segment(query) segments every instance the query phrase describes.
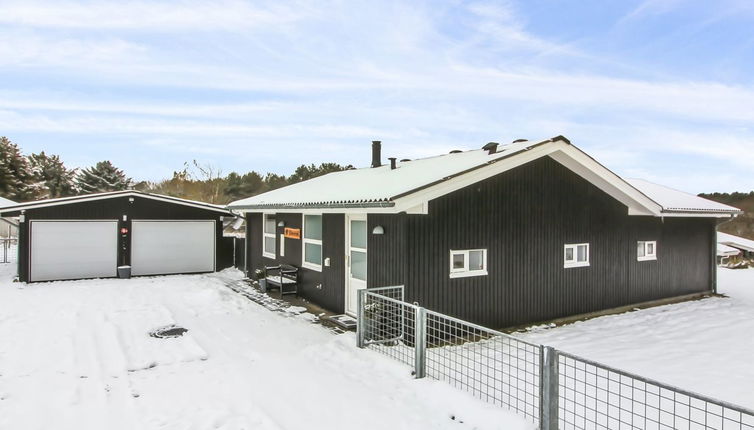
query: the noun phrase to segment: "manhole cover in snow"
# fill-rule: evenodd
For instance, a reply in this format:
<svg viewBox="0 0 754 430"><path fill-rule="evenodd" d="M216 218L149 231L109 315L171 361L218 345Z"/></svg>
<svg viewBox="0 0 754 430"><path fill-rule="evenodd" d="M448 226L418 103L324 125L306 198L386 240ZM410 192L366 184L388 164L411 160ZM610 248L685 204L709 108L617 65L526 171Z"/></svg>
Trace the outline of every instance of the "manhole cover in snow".
<svg viewBox="0 0 754 430"><path fill-rule="evenodd" d="M174 325L170 325L164 327L158 328L150 332L149 335L156 338L173 338L182 336L188 329Z"/></svg>

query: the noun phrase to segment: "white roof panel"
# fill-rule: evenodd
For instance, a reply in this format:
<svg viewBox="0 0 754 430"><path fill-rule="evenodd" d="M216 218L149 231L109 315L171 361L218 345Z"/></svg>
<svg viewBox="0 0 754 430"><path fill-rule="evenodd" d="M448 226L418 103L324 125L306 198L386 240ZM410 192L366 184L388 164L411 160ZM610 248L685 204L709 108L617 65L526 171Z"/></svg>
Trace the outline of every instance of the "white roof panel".
<svg viewBox="0 0 754 430"><path fill-rule="evenodd" d="M326 205L345 204L360 204L377 206L381 202L387 202L396 197L470 170L518 153L539 143L524 141L499 146L496 153L490 154L483 149L460 152L402 162L397 162L396 170L391 170L389 163L375 168L363 168L332 173L230 203L230 209L240 209L249 207Z"/></svg>
<svg viewBox="0 0 754 430"><path fill-rule="evenodd" d="M651 199L663 207L663 212L699 212L703 213L718 212L738 213L742 212L737 208L702 198L698 196L653 183L642 179L626 179L627 182Z"/></svg>

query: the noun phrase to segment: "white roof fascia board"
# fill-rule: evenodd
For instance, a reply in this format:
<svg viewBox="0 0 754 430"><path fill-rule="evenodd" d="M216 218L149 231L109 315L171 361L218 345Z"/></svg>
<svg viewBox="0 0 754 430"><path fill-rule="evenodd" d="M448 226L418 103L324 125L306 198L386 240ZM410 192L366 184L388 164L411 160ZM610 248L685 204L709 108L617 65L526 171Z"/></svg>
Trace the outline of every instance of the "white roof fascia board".
<svg viewBox="0 0 754 430"><path fill-rule="evenodd" d="M424 206L422 213L426 213L427 203L432 200L476 183L488 178L504 172L550 154L561 145L567 145L566 143L559 141L545 143L527 150L514 154L506 158L501 158L485 166L481 167L448 180L415 192L395 200L395 212L406 212L420 205Z"/></svg>
<svg viewBox="0 0 754 430"><path fill-rule="evenodd" d="M692 218L700 217L707 218L735 218L738 214L732 213L728 213L722 212L723 213L714 212L701 212L663 212L658 216L665 218L677 218L675 217Z"/></svg>
<svg viewBox="0 0 754 430"><path fill-rule="evenodd" d="M231 212L223 207L208 203L197 202L190 200L173 197L163 196L147 193L132 192L130 195L138 197L143 197L156 200L188 206L220 212L226 214L230 214Z"/></svg>
<svg viewBox="0 0 754 430"><path fill-rule="evenodd" d="M48 201L29 202L0 208L0 213L7 212L13 212L22 210L33 209L83 202L94 201L122 197L140 197L204 209L229 214L230 211L221 207L206 203L196 202L189 200L172 197L165 197L148 193L144 193L135 191L114 191L116 192L101 193L88 196L77 196L55 199Z"/></svg>
<svg viewBox="0 0 754 430"><path fill-rule="evenodd" d="M408 208L417 206L444 195L545 156L549 156L567 168L585 179L628 207L630 215L639 215L660 216L661 207L629 184L574 146L562 141L553 141L533 148L510 157L501 159L486 166L396 200L396 212L401 212Z"/></svg>
<svg viewBox="0 0 754 430"><path fill-rule="evenodd" d="M660 216L662 207L629 184L624 180L579 149L571 145L567 145L557 152L549 155L555 160L628 207L628 215L641 215Z"/></svg>
<svg viewBox="0 0 754 430"><path fill-rule="evenodd" d="M308 207L300 207L290 206L292 207L276 208L256 208L234 209L232 211L246 214L249 213L291 213L314 214L329 214L333 213L340 214L355 214L374 213L387 214L401 212L393 207L349 207L345 208L341 207L324 208Z"/></svg>

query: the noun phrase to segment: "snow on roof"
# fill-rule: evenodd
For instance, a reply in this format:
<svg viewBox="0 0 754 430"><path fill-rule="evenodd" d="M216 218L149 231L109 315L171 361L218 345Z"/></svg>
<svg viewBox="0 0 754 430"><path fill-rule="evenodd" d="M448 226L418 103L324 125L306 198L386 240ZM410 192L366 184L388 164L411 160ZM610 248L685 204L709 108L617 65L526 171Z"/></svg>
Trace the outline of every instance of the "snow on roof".
<svg viewBox="0 0 754 430"><path fill-rule="evenodd" d="M645 180L643 179L625 179L632 186L663 207L663 212L697 212L704 213L715 212L738 213L742 212L737 208L702 198L698 196L653 183Z"/></svg>
<svg viewBox="0 0 754 430"><path fill-rule="evenodd" d="M508 144L500 144L495 152L491 154L485 149L458 152L397 163L395 171L388 165L372 168L363 168L332 173L255 196L233 202L227 206L231 209L270 209L343 208L350 207L377 208L394 207L396 200L452 178L457 177L509 157L514 159L541 145L565 143L577 154L582 154L593 162L591 169L599 175L608 172L608 181L613 181L612 186L641 205L652 204L658 206L649 212L656 216L691 213L702 215L725 216L740 213L738 209L645 181L636 179L627 181L610 172L582 151L572 146L566 138L559 136L539 142L519 141ZM544 150L541 155L553 155Z"/></svg>
<svg viewBox="0 0 754 430"><path fill-rule="evenodd" d="M386 205L395 198L432 184L523 151L539 143L522 141L509 144L500 144L496 153L491 154L482 149L458 152L397 163L396 169L392 171L389 164L374 168L369 167L332 173L230 203L228 207L232 209L291 206L340 205L354 205L375 206ZM565 138L557 137L540 143L544 143Z"/></svg>
<svg viewBox="0 0 754 430"><path fill-rule="evenodd" d="M143 192L135 190L123 190L121 191L115 191L49 199L20 203L14 203L9 206L0 206L0 212L4 213L40 207L53 206L79 202L112 198L124 196L138 196L158 200L213 210L220 212L229 213L225 206L168 196Z"/></svg>
<svg viewBox="0 0 754 430"><path fill-rule="evenodd" d="M741 249L748 251L754 251L754 240L752 240L737 236L721 232L717 232L717 239L718 245L725 245L736 248Z"/></svg>
<svg viewBox="0 0 754 430"><path fill-rule="evenodd" d="M0 208L9 206L16 205L17 203L11 200L1 197L0 198Z"/></svg>
<svg viewBox="0 0 754 430"><path fill-rule="evenodd" d="M717 246L717 255L720 256L732 256L740 254L741 252L740 250L724 244L718 243Z"/></svg>

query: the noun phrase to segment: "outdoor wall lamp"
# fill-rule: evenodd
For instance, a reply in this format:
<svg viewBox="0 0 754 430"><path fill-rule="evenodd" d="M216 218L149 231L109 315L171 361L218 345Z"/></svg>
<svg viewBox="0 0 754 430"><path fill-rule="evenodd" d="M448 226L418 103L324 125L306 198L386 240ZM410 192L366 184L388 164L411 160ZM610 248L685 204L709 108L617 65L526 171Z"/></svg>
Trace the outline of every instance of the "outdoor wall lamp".
<svg viewBox="0 0 754 430"><path fill-rule="evenodd" d="M382 235L384 234L384 230L383 226L379 225L378 225L373 228L372 233L374 235Z"/></svg>
<svg viewBox="0 0 754 430"><path fill-rule="evenodd" d="M285 227L285 221L282 220L277 223L277 227Z"/></svg>

